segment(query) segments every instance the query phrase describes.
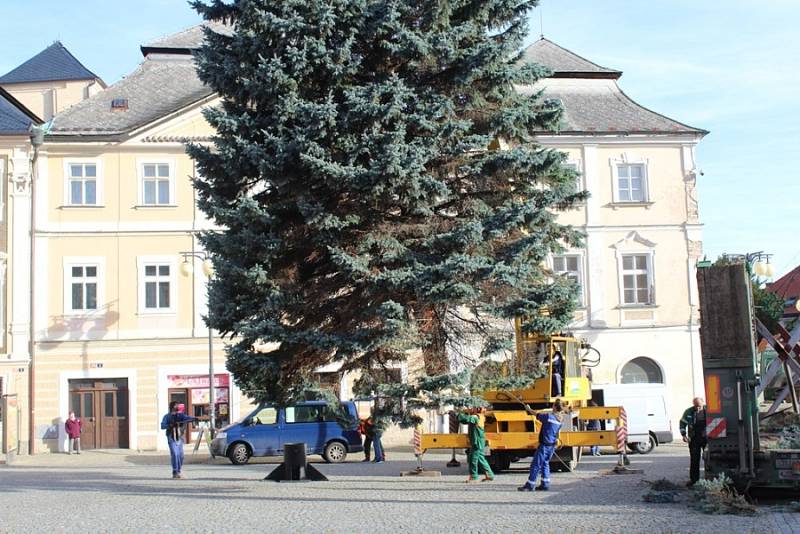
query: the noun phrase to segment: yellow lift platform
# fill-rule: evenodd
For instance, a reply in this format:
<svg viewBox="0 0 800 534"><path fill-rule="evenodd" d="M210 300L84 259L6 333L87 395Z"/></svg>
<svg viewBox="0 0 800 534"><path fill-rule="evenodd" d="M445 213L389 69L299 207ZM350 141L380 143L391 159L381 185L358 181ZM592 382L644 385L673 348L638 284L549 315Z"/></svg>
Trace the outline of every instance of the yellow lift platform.
<svg viewBox="0 0 800 534"><path fill-rule="evenodd" d="M522 390L490 390L479 393L492 406L486 411L485 433L491 453L488 459L496 471L507 469L512 461L532 455L537 447L540 425L535 414L548 411L557 397L561 399L566 411L556 452L550 465L553 470L573 470L580 460L582 447L597 446L613 447L617 453L625 453L627 426L624 407L590 406L591 386L587 370L588 363L581 355L581 351L591 349L587 344L571 336L547 336L523 333L522 321L518 319L515 325L517 351L509 372L520 375L543 370L547 373ZM422 433L420 447L424 451L434 449L459 449L468 447L467 435L462 433ZM589 420L601 420L603 429L608 421L615 421L613 430L586 430ZM559 379L562 385L560 395L555 395Z"/></svg>

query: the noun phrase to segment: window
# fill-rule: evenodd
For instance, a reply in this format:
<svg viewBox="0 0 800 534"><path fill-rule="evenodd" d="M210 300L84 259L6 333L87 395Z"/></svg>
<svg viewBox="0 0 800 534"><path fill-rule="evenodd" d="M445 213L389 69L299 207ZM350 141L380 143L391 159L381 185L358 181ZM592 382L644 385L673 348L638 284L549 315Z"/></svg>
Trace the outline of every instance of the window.
<svg viewBox="0 0 800 534"><path fill-rule="evenodd" d="M305 423L332 422L336 422L336 412L335 408L324 405L309 405L305 406L286 407L286 423Z"/></svg>
<svg viewBox="0 0 800 534"><path fill-rule="evenodd" d="M631 254L622 256L623 299L623 303L627 305L648 305L654 302L653 294L652 271L652 256L649 254Z"/></svg>
<svg viewBox="0 0 800 534"><path fill-rule="evenodd" d="M253 418L253 422L256 424L268 425L272 425L277 423L277 412L276 408L272 407L265 407L260 410Z"/></svg>
<svg viewBox="0 0 800 534"><path fill-rule="evenodd" d="M629 383L664 383L663 376L660 368L656 362L649 358L645 357L637 357L625 364L622 369L620 379L620 383L626 384Z"/></svg>
<svg viewBox="0 0 800 534"><path fill-rule="evenodd" d="M170 314L175 312L177 299L176 293L177 287L175 258L170 257L138 257L139 290L139 314Z"/></svg>
<svg viewBox="0 0 800 534"><path fill-rule="evenodd" d="M71 266L71 311L86 310L97 310L97 266L85 265L87 266Z"/></svg>
<svg viewBox="0 0 800 534"><path fill-rule="evenodd" d="M145 266L145 308L150 309L170 309L170 265L162 265L154 264Z"/></svg>
<svg viewBox="0 0 800 534"><path fill-rule="evenodd" d="M95 163L68 162L67 167L67 194L66 204L72 206L96 206L100 204L99 199L98 174L98 165Z"/></svg>
<svg viewBox="0 0 800 534"><path fill-rule="evenodd" d="M575 282L578 288L579 302L583 305L583 292L582 265L581 256L577 254L572 254L568 255L559 255L553 257L553 272L557 275L563 276Z"/></svg>
<svg viewBox="0 0 800 534"><path fill-rule="evenodd" d="M102 305L104 258L78 257L66 257L64 263L64 314L85 314L97 312Z"/></svg>
<svg viewBox="0 0 800 534"><path fill-rule="evenodd" d="M141 183L141 204L147 206L165 206L174 204L173 180L171 168L171 165L167 163L144 163L141 170L142 174Z"/></svg>
<svg viewBox="0 0 800 534"><path fill-rule="evenodd" d="M617 164L617 202L647 202L646 176L644 164L626 164Z"/></svg>

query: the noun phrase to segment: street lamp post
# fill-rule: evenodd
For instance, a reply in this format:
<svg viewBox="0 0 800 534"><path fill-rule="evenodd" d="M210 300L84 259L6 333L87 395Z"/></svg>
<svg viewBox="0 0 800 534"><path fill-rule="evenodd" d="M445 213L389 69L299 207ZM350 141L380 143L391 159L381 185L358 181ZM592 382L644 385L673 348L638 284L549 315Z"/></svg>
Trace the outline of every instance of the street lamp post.
<svg viewBox="0 0 800 534"><path fill-rule="evenodd" d="M208 342L209 408L210 431L213 438L215 431L216 407L215 382L213 353L213 330L210 323L210 306L207 319L208 325ZM182 275L189 276L194 272L193 260L196 258L202 260L202 269L205 276L209 279L213 276L214 272L213 264L209 256L206 252L180 252L183 261L181 268Z"/></svg>

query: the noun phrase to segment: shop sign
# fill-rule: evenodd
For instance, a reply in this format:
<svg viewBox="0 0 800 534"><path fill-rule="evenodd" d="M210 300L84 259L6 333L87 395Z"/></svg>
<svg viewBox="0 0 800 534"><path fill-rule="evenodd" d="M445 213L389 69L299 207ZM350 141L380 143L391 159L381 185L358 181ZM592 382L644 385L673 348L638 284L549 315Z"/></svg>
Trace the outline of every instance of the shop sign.
<svg viewBox="0 0 800 534"><path fill-rule="evenodd" d="M209 379L208 374L204 375L168 375L168 386L171 388L209 388ZM229 386L229 374L215 374L214 379L216 389L217 388Z"/></svg>

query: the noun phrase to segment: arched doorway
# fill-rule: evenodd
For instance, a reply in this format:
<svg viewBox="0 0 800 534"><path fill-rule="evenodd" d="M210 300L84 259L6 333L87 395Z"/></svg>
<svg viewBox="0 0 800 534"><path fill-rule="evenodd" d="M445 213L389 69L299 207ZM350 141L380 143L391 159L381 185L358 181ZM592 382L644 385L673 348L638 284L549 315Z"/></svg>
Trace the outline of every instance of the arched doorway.
<svg viewBox="0 0 800 534"><path fill-rule="evenodd" d="M635 383L664 383L663 372L657 363L650 358L644 357L636 357L625 364L620 373L620 383L626 384Z"/></svg>

